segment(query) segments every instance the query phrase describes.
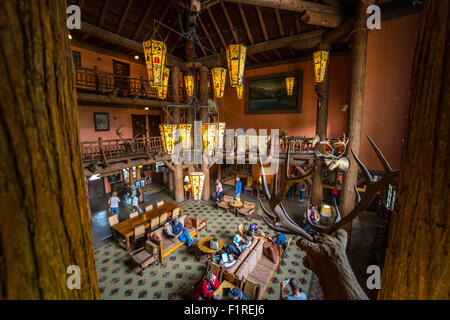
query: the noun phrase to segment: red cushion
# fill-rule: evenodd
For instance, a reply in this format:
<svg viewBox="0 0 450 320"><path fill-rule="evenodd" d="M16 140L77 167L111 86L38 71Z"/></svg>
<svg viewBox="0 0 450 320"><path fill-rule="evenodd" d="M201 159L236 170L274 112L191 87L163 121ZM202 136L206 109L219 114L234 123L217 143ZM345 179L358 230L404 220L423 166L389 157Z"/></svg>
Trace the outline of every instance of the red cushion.
<svg viewBox="0 0 450 320"><path fill-rule="evenodd" d="M187 230L192 228L193 227L193 223L192 219L188 216L186 216L184 222L184 228Z"/></svg>
<svg viewBox="0 0 450 320"><path fill-rule="evenodd" d="M278 264L279 260L279 251L277 245L272 242L268 241L269 242L265 242L263 248L264 255L269 259L275 264Z"/></svg>

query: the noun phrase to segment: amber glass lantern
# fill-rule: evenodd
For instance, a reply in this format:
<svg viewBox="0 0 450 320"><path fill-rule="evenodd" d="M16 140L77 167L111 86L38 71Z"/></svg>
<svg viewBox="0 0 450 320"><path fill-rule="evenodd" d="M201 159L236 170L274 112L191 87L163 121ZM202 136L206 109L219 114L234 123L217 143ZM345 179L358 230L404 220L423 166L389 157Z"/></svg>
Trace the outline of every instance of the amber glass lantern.
<svg viewBox="0 0 450 320"><path fill-rule="evenodd" d="M212 75L212 79L214 91L214 96L217 98L223 98L224 94L226 75L226 68L216 67L211 70Z"/></svg>
<svg viewBox="0 0 450 320"><path fill-rule="evenodd" d="M190 180L192 188L193 199L196 200L200 200L202 195L203 188L205 177L204 173L202 172L194 172L190 174Z"/></svg>
<svg viewBox="0 0 450 320"><path fill-rule="evenodd" d="M232 87L242 86L243 84L244 73L247 47L243 45L237 44L232 44L227 47L226 52L228 67L230 78L230 83Z"/></svg>
<svg viewBox="0 0 450 320"><path fill-rule="evenodd" d="M243 97L243 86L237 86L236 88L237 92L237 96L240 101Z"/></svg>
<svg viewBox="0 0 450 320"><path fill-rule="evenodd" d="M185 75L184 78L184 82L187 96L191 97L194 96L194 79L193 75Z"/></svg>
<svg viewBox="0 0 450 320"><path fill-rule="evenodd" d="M164 68L163 77L163 81L161 86L159 87L157 87L158 98L162 100L166 99L167 97L168 79L169 81L170 69L166 67Z"/></svg>
<svg viewBox="0 0 450 320"><path fill-rule="evenodd" d="M287 95L290 96L293 94L293 90L295 81L295 77L286 77L286 83Z"/></svg>
<svg viewBox="0 0 450 320"><path fill-rule="evenodd" d="M202 125L202 136L203 146L205 151L208 156L213 156L216 149L223 149L224 143L225 127L225 123L209 123Z"/></svg>
<svg viewBox="0 0 450 320"><path fill-rule="evenodd" d="M318 83L322 83L324 80L328 65L329 55L329 51L328 51L320 50L322 51L317 51L313 53L314 66L315 82Z"/></svg>
<svg viewBox="0 0 450 320"><path fill-rule="evenodd" d="M151 82L154 87L161 87L163 84L164 70L166 61L166 57L167 49L165 43L161 41L153 40L153 39L142 43L143 44L146 64L149 81Z"/></svg>

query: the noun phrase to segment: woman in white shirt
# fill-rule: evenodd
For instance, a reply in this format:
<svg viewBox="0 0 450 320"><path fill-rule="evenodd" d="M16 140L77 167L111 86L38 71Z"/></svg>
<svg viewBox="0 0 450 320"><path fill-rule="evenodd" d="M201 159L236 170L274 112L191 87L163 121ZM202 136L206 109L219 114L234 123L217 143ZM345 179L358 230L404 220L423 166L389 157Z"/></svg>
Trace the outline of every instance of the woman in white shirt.
<svg viewBox="0 0 450 320"><path fill-rule="evenodd" d="M113 191L112 196L108 201L108 203L110 210L112 214L119 214L119 206L120 200L117 196L117 192L114 192Z"/></svg>

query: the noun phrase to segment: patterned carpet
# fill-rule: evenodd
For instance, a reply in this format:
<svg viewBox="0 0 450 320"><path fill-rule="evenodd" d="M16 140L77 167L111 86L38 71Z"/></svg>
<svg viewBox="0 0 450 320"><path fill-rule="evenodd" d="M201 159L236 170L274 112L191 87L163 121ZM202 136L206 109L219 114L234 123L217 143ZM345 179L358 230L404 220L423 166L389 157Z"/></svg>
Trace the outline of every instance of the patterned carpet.
<svg viewBox="0 0 450 320"><path fill-rule="evenodd" d="M167 257L164 264L151 267L145 270L143 276L139 276L134 268L130 268L126 251L110 240L105 240L95 246L95 258L98 275L101 297L106 300L117 299L159 299L164 300L191 299L193 291L193 285L200 279L206 268L207 262L207 256L197 260L193 253L195 249L183 246ZM284 280L295 276L299 281L302 289L307 295L309 300L324 299L318 280L312 272L303 266L302 259L306 254L296 246L294 238L280 268L277 272L265 295L264 299L273 300L279 300L280 283ZM242 221L247 228L250 223L254 223L267 234L274 236L274 232L267 227L264 222L253 219L249 221L241 217L237 218L233 215L199 202L189 202L183 206L183 213L192 216L196 213L201 219L208 218L208 232L204 228L200 233L200 238L214 235L222 239L225 244L230 242L236 231L237 227Z"/></svg>
<svg viewBox="0 0 450 320"><path fill-rule="evenodd" d="M144 188L144 194L147 195L152 195L160 192L164 190L165 189L161 186L157 184L153 183L149 184L147 184Z"/></svg>

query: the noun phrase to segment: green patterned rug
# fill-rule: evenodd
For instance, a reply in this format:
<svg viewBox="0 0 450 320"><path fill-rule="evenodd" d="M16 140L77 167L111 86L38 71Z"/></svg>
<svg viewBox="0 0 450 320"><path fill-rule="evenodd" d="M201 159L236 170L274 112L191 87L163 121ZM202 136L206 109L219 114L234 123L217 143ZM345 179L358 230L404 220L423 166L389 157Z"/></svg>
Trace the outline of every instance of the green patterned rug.
<svg viewBox="0 0 450 320"><path fill-rule="evenodd" d="M137 268L130 267L126 251L110 240L105 240L95 246L95 258L101 296L104 300L117 299L159 299L163 300L184 299L191 299L194 284L202 277L207 265L207 255L200 259L196 258L193 254L194 249L190 249L185 246L180 248L166 258L164 264L151 267L145 270L143 276L137 275ZM314 274L303 266L302 259L306 254L296 246L294 237L281 266L274 277L264 298L270 300L279 300L280 284L283 280L294 277L298 279L302 289L307 295L309 299L323 299L323 294L318 281ZM235 234L238 225L242 222L248 228L250 223L256 224L265 234L274 235L274 231L270 230L262 221L252 219L248 221L242 217L236 218L233 214L222 211L200 202L189 202L183 206L183 214L192 215L196 214L199 218L208 220L208 232L204 229L200 231L200 238L214 235L222 239L226 245L230 242Z"/></svg>

